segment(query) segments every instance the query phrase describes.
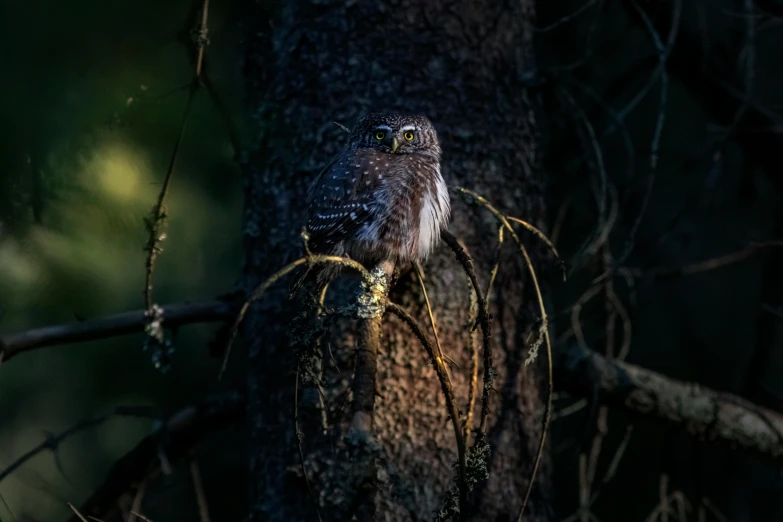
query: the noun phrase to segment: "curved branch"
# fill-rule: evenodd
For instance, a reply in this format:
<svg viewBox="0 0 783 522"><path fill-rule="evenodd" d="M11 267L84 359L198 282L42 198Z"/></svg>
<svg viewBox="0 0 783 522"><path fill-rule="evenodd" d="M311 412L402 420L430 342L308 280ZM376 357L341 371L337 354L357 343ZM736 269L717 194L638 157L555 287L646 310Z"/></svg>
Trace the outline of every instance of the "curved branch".
<svg viewBox="0 0 783 522"><path fill-rule="evenodd" d="M483 386L481 414L478 435L474 443L474 447L482 443L486 434L487 421L489 413L489 395L492 388L493 374L493 367L491 337L491 322L486 299L476 274L472 259L453 234L444 229L440 231L443 241L453 250L457 259L462 265L472 284L476 295L479 312L478 317L478 322L481 326L483 335L482 342L483 346L484 362Z"/></svg>
<svg viewBox="0 0 783 522"><path fill-rule="evenodd" d="M542 294L533 265L526 248L510 224L507 217L490 204L485 198L465 188L457 187L458 191L469 196L489 210L507 230L518 247L524 259L535 290L541 315L541 324L540 328L541 336L545 342L547 354L547 362L548 380L547 397L542 424L542 429L537 452L523 502L517 517L517 521L521 522L526 506L529 500L542 457L547 433L551 419L553 387L553 367L551 343L547 316ZM526 365L534 360L539 340L531 350Z"/></svg>

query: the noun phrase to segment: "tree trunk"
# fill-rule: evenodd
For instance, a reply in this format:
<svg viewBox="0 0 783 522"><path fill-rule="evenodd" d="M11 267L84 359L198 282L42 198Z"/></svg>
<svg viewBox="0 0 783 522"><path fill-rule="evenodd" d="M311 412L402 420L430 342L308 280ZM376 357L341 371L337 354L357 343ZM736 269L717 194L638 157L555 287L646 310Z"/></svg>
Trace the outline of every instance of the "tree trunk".
<svg viewBox="0 0 783 522"><path fill-rule="evenodd" d="M254 2L247 2L245 75L258 138L245 167L244 241L247 253L243 284L248 291L278 268L302 254L300 231L305 219L305 189L326 162L342 148L347 136L334 122L351 127L362 113L373 111L394 111L426 114L435 124L442 144L444 175L450 187L465 186L488 198L497 207L540 226L543 218L543 182L536 166L535 119L524 85L532 68L532 1L502 2L412 0L407 2L318 1L282 1L271 13ZM372 473L350 467L368 456L348 437L356 323L342 319L322 343L322 389L320 393L300 374L298 414L309 487L301 469L294 418L297 360L288 341L293 307L282 284L252 307L243 331L248 354L249 413L251 454L250 521L317 520L314 498L323 520L348 520L363 513L369 500L377 520L431 520L455 482L456 443L438 379L420 344L405 323L387 314L383 320L373 417ZM541 431L543 358L525 367L527 333L535 326L539 314L516 248L505 249L492 296L494 366L498 373L491 396L489 478L472 491L470 521L516 520L528 482ZM472 354L469 321L469 283L451 251L443 244L423 268L445 355L455 362L450 368L461 417L466 415ZM481 285L486 286L496 253L497 221L483 209L471 207L452 190L453 215L449 230L462 240L475 259ZM401 273L390 296L427 326L424 301L413 273ZM545 458L524 520L547 520L549 495L548 466ZM350 298L337 285L327 301L345 305ZM543 249L531 248L534 261L542 257ZM473 411L477 419L480 399Z"/></svg>

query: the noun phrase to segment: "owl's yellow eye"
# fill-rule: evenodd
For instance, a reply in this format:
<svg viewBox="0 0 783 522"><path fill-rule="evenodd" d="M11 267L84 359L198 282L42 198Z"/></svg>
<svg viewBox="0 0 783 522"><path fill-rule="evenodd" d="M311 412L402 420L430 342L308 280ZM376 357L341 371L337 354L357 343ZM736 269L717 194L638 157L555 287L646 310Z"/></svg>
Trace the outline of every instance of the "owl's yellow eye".
<svg viewBox="0 0 783 522"><path fill-rule="evenodd" d="M385 136L385 132L383 131L378 131L377 133L376 131L375 137L378 141L382 141L383 140Z"/></svg>
<svg viewBox="0 0 783 522"><path fill-rule="evenodd" d="M406 131L403 136L408 141L412 141L414 138L414 133L411 131Z"/></svg>

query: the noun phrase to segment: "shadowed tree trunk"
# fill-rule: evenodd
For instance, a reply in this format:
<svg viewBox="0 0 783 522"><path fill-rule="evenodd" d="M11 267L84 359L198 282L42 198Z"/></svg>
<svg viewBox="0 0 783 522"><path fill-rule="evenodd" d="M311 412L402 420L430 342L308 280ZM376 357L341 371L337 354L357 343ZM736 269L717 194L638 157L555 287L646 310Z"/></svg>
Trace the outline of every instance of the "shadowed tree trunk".
<svg viewBox="0 0 783 522"><path fill-rule="evenodd" d="M533 16L531 1L506 2L452 1L365 2L327 1L289 1L268 11L249 1L245 24L245 70L250 106L258 134L244 171L246 196L244 238L247 255L243 284L248 291L285 263L302 255L300 231L305 220L305 189L326 162L342 148L347 136L334 122L351 127L364 112L393 111L424 114L434 122L442 142L444 175L450 187L465 186L487 197L496 207L541 226L543 215L543 181L536 167L536 126L524 82L532 69L531 28ZM306 473L323 520L365 520L365 506L374 504L375 520L431 520L454 482L456 445L438 380L419 342L404 323L388 314L384 318L379 352L373 430L378 444L370 456L376 466L369 476L357 467L362 449L346 435L349 426L356 323L342 319L322 343L323 391L300 383L299 416ZM543 360L525 367L527 333L534 327L539 316L522 261L514 247L504 251L492 297L494 364L498 374L491 397L489 478L472 491L470 520L517 520L541 431ZM318 520L300 464L294 418L296 359L287 339L294 306L286 302L288 290L281 285L253 306L243 329L248 356L249 420L251 431L251 521ZM423 268L445 354L456 363L450 368L462 417L466 413L471 363L468 280L451 251L443 244ZM471 207L452 190L453 215L449 230L462 240L475 259L481 284L486 286L495 254L497 223L485 210ZM423 299L413 273L401 273L390 297L427 325ZM550 495L546 457L524 519L546 520ZM336 305L350 299L336 287L327 301ZM539 260L543 251L533 246L530 253ZM480 403L477 399L473 413L477 419Z"/></svg>

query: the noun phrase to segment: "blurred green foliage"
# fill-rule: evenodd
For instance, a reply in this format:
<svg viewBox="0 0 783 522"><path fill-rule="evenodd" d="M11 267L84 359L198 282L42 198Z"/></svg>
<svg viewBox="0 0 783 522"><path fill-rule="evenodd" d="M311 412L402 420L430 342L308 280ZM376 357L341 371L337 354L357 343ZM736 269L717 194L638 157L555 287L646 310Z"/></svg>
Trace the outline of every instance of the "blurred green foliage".
<svg viewBox="0 0 783 522"><path fill-rule="evenodd" d="M0 56L5 57L0 111L0 334L143 307L144 242L143 218L152 208L171 154L185 102L193 68L186 42L192 3L187 0L163 2L77 0L73 2L0 2ZM211 328L191 327L178 333L172 371L161 376L142 350L142 335L34 351L0 366L0 470L52 432L59 432L87 416L104 412L116 404L153 404L166 413L231 383L217 383L217 363L206 354ZM168 211L167 235L154 277L154 300L159 303L210 298L231 289L241 264L240 233L241 185L225 123L204 89L196 95L166 206ZM59 468L51 452L41 454L0 485L0 520L62 520L69 516L67 500L78 504L101 482L108 466L151 430L151 422L120 419L72 438L58 450ZM210 77L237 125L241 125L242 83L232 2L210 5L207 57ZM225 480L219 469L203 475L217 502L229 503L237 494L213 492ZM230 476L242 475L242 455L203 458L215 462ZM168 489L189 496L190 479L184 467L181 480L167 479ZM176 506L179 515L195 512L195 502ZM144 506L152 511L157 503L152 495Z"/></svg>

